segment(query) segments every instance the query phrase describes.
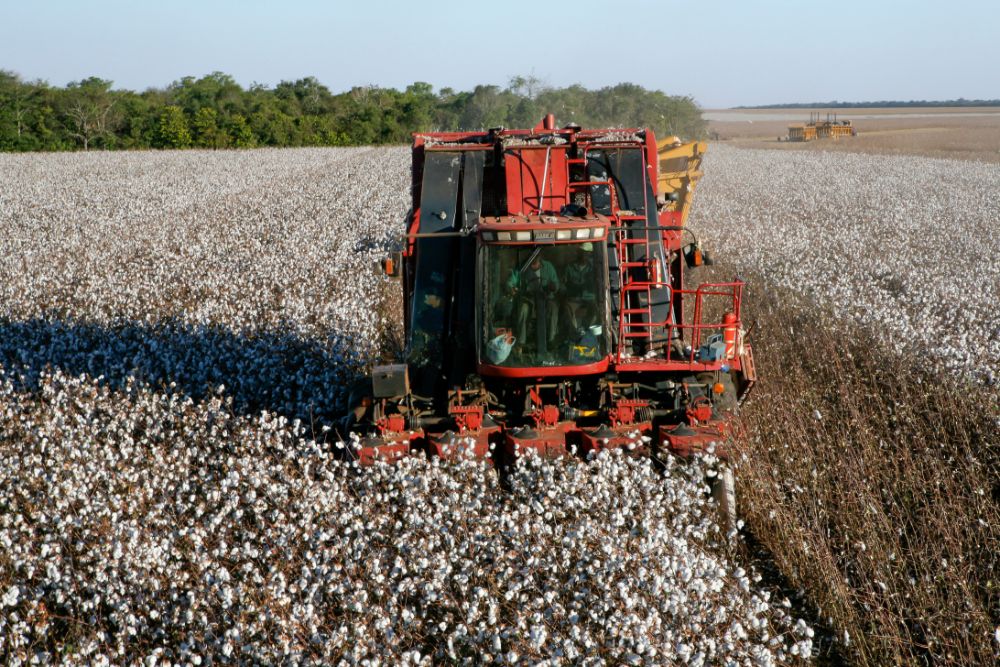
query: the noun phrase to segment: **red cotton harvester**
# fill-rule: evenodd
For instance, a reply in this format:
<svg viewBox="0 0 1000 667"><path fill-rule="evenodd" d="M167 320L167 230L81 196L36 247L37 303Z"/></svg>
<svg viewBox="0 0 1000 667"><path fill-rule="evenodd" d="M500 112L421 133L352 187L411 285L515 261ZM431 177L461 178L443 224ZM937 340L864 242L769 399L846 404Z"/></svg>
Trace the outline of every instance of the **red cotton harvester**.
<svg viewBox="0 0 1000 667"><path fill-rule="evenodd" d="M685 223L706 145L671 137L658 143L650 129L586 130L572 124L558 129L551 114L533 129L415 134L412 150L412 199L403 251L384 262L385 273L401 278L405 308L406 353L403 363L376 367L352 392L341 435L356 434L347 448L363 465L420 452L449 459L464 454L488 458L501 468L531 449L545 457L573 456L621 446L654 457L691 454L710 449L725 463L731 418L755 381L752 351L744 339L741 280L687 287L684 273L709 259ZM729 466L723 464L714 487L727 521L734 517L733 480Z"/></svg>

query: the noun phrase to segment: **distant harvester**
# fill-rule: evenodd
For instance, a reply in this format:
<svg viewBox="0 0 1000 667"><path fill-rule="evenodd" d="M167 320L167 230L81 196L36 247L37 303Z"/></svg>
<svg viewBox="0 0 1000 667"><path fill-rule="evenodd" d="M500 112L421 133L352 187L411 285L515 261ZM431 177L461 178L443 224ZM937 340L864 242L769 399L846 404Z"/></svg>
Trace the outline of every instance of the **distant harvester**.
<svg viewBox="0 0 1000 667"><path fill-rule="evenodd" d="M821 121L819 112L812 112L810 116L810 120L808 124L788 126L788 141L800 142L828 138L838 139L842 137L856 136L857 132L850 120L838 121L835 114L827 114L826 119Z"/></svg>

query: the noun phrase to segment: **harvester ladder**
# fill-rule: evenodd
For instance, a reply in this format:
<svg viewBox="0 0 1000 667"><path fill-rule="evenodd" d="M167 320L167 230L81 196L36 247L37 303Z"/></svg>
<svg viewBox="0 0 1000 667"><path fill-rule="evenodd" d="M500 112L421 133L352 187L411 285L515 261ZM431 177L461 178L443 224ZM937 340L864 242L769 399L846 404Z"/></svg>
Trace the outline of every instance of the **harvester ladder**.
<svg viewBox="0 0 1000 667"><path fill-rule="evenodd" d="M571 158L566 161L568 187L570 191L604 186L608 188L611 211L618 227L611 232L616 234L615 242L617 255L620 286L618 310L618 328L617 363L621 362L624 354L631 351L633 341L644 340L648 349L653 340L653 327L659 324L653 322L652 311L653 296L651 289L664 286L661 281L651 281L647 274L651 265L651 250L647 225L649 213L648 181L649 175L644 164L643 175L643 215L620 211L618 194L613 179L572 181L571 165L588 166L587 150L581 158ZM632 222L640 222L641 231L629 229ZM642 252L636 253L640 247Z"/></svg>
<svg viewBox="0 0 1000 667"><path fill-rule="evenodd" d="M649 173L643 168L643 215L616 212L619 230L618 241L618 252L621 287L619 298L619 316L617 362L620 363L626 350L631 351L633 341L643 340L648 350L653 341L652 288L661 286L657 277L648 275L655 260L651 253L647 224L649 213L648 185L646 181ZM641 231L629 228L632 222L640 222Z"/></svg>
<svg viewBox="0 0 1000 667"><path fill-rule="evenodd" d="M638 274L648 270L649 245L646 232L630 231L627 222L646 220L645 216L629 215L619 215L618 257L621 280L621 289L619 295L618 362L626 350L631 350L633 341L642 340L649 344L652 340L652 330L650 326L652 315L650 306L652 299L651 291L652 285L646 277ZM641 248L643 252L636 252Z"/></svg>

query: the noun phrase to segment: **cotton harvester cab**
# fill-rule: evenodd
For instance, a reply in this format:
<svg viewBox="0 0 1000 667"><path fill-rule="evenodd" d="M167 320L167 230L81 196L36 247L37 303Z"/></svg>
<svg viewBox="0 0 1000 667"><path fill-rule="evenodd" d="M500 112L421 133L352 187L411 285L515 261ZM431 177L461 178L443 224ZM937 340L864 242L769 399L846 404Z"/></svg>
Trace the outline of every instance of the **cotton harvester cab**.
<svg viewBox="0 0 1000 667"><path fill-rule="evenodd" d="M349 451L363 463L395 459L418 451L447 458L464 453L508 462L530 449L550 458L624 446L639 453L688 455L711 446L724 458L729 418L755 381L751 349L743 340L740 281L689 286L686 273L707 259L685 221L706 145L669 138L658 143L651 131L634 129L587 130L571 125L558 129L551 114L533 129L415 134L412 150L412 209L407 219L404 251L385 262L386 272L401 278L405 307L406 353L402 364L374 367L372 377L353 390L342 431L356 434Z"/></svg>

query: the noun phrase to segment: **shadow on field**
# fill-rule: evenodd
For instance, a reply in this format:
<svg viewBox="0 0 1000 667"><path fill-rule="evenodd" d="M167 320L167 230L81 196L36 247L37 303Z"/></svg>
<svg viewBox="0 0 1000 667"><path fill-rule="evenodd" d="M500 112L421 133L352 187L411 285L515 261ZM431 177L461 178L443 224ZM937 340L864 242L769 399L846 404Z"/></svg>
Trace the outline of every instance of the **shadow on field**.
<svg viewBox="0 0 1000 667"><path fill-rule="evenodd" d="M237 414L254 414L264 410L318 426L339 417L345 387L360 373L363 363L352 335L332 335L324 340L307 339L288 329L239 334L223 327L194 326L173 320L150 324L132 321L108 326L46 318L23 321L0 320L0 363L19 388L31 391L38 389L40 374L47 369L73 376L87 374L116 389L124 389L130 376L160 391L180 392L198 401L217 391L224 384L224 394L232 397Z"/></svg>

